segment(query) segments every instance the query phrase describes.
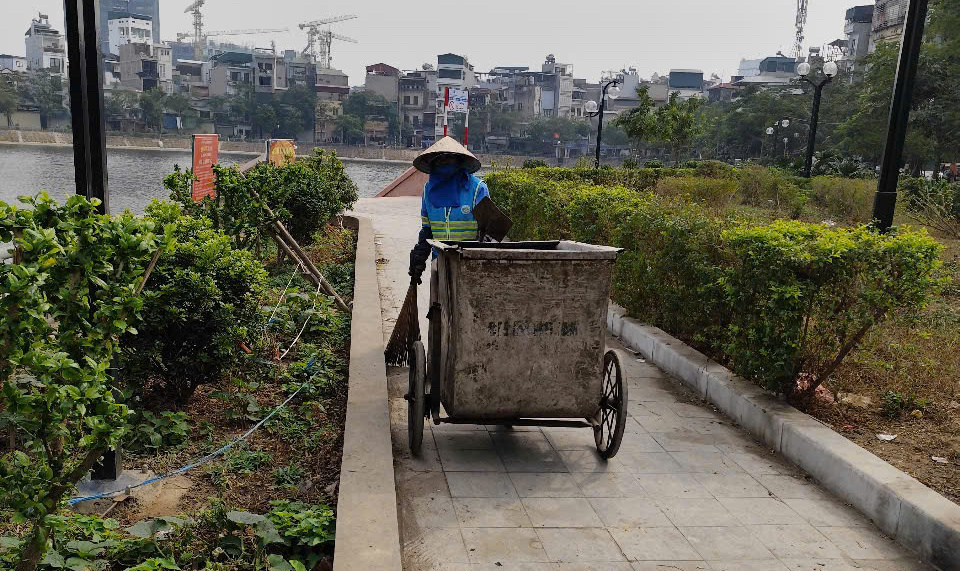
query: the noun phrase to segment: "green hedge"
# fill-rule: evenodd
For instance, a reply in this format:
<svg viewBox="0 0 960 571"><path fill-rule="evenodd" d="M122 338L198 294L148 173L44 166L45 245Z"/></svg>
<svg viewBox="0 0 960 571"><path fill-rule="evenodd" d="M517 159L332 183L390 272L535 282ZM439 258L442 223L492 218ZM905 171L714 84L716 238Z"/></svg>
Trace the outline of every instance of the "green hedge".
<svg viewBox="0 0 960 571"><path fill-rule="evenodd" d="M548 181L538 172L514 171L496 173L486 178L494 200L515 220L512 239L568 239L624 247L615 269L613 297L635 317L687 340L765 387L778 391L790 391L804 373L822 383L869 328L892 312L920 309L937 285L940 245L924 233L905 229L883 236L863 228L836 228L793 221L779 221L769 225L753 226L711 215L709 211L682 198L663 197L622 186L598 186L585 182L575 171Z"/></svg>

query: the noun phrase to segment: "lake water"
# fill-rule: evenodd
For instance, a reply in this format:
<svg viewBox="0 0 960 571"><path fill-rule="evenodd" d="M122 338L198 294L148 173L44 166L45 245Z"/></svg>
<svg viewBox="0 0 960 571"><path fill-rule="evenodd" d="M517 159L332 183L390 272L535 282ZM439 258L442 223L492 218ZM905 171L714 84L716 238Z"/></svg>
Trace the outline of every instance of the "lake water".
<svg viewBox="0 0 960 571"><path fill-rule="evenodd" d="M73 149L69 147L2 145L0 149L0 200L10 203L15 202L17 196L46 190L53 197L61 199L75 192L73 161ZM111 213L127 209L140 214L153 198L168 198L168 193L162 186L163 177L171 173L176 165L189 166L191 159L190 151L108 149L109 188ZM407 169L406 165L360 161L344 161L346 170L358 186L360 196L375 196ZM242 163L249 161L251 156L225 153L220 156L221 163L237 162Z"/></svg>

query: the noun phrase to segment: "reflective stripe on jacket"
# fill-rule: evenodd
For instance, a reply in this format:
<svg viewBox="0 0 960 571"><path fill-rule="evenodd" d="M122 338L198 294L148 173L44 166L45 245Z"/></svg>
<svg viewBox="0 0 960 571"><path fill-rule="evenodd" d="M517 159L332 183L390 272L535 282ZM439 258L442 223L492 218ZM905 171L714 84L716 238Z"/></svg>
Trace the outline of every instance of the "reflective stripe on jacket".
<svg viewBox="0 0 960 571"><path fill-rule="evenodd" d="M473 213L473 208L478 201L490 193L480 178L470 175L468 178L469 184L459 192L459 201L462 206L456 207L433 207L424 195L421 217L423 226L431 229L433 238L437 240L456 241L473 241L478 239L478 225Z"/></svg>

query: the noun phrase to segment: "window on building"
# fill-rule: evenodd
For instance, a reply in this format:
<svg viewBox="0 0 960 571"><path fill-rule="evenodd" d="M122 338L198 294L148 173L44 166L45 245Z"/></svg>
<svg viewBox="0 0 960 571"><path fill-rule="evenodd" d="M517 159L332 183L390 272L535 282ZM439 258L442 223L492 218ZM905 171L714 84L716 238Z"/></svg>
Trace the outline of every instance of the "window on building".
<svg viewBox="0 0 960 571"><path fill-rule="evenodd" d="M409 105L410 103L410 96L406 95L405 95L403 99L403 104L405 105Z"/></svg>
<svg viewBox="0 0 960 571"><path fill-rule="evenodd" d="M272 85L272 78L268 76L263 76L259 77L259 85L261 86L268 87Z"/></svg>
<svg viewBox="0 0 960 571"><path fill-rule="evenodd" d="M413 125L415 126L419 126L420 124L420 120L419 116L414 116L413 119Z"/></svg>
<svg viewBox="0 0 960 571"><path fill-rule="evenodd" d="M419 96L415 95L414 97L413 95L413 104L415 105L419 105Z"/></svg>
<svg viewBox="0 0 960 571"><path fill-rule="evenodd" d="M408 115L404 114L404 124L409 124L410 122L410 118Z"/></svg>
<svg viewBox="0 0 960 571"><path fill-rule="evenodd" d="M439 69L438 72L438 77L446 79L463 79L463 74L462 70L454 69Z"/></svg>

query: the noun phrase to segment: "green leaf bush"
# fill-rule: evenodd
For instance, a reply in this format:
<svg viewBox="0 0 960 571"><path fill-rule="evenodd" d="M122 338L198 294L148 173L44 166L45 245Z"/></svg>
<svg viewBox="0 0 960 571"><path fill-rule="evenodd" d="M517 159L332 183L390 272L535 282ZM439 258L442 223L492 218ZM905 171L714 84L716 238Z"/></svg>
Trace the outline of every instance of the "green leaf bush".
<svg viewBox="0 0 960 571"><path fill-rule="evenodd" d="M118 399L109 369L118 355L121 336L135 335L140 322L142 301L137 291L154 251L161 246L152 221L135 218L128 213L114 216L96 214L98 202L74 195L60 206L44 192L35 197L21 197L25 209L0 202L0 241L13 245L14 260L0 265L0 344L1 421L16 428L17 440L0 458L0 503L16 523L30 523L19 557L18 569L33 569L44 554L60 502L109 447L117 446L127 426L128 409Z"/></svg>
<svg viewBox="0 0 960 571"><path fill-rule="evenodd" d="M555 180L546 180L542 168L535 173L520 171L498 172L485 178L495 201L515 220L512 239L571 239L625 248L614 269L613 297L636 318L659 327L687 341L765 387L780 392L794 392L800 379L809 391L828 378L869 329L891 314L921 309L939 284L940 246L925 233L903 228L883 236L864 227L836 228L794 221L779 221L765 225L751 225L719 215L682 197L660 196L622 186L596 186L569 172Z"/></svg>
<svg viewBox="0 0 960 571"><path fill-rule="evenodd" d="M358 197L356 185L346 173L342 163L335 154L318 148L312 157L303 158L283 167L261 162L244 174L236 167L214 166L216 198L206 198L198 204L193 200L190 190L193 177L191 172L177 170L165 179L164 184L171 193L171 199L180 204L185 213L210 219L214 228L221 230L233 239L235 248L262 249L269 236L270 219L264 205L269 206L275 215L301 244L307 244L314 233L338 213L351 207Z"/></svg>
<svg viewBox="0 0 960 571"><path fill-rule="evenodd" d="M136 335L128 334L123 338L122 377L135 395L148 403L153 397L184 403L198 386L219 380L239 363L241 358L240 344L255 345L262 337L264 322L259 305L266 288L267 272L250 251L234 248L234 243L226 234L213 228L209 219L183 216L175 203L154 201L146 210L146 219L164 228L171 242L160 258L143 297L143 323Z"/></svg>
<svg viewBox="0 0 960 571"><path fill-rule="evenodd" d="M875 180L842 178L834 176L820 176L812 179L812 199L815 204L825 210L839 222L868 223L873 220L873 203L878 184Z"/></svg>

